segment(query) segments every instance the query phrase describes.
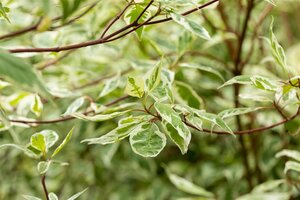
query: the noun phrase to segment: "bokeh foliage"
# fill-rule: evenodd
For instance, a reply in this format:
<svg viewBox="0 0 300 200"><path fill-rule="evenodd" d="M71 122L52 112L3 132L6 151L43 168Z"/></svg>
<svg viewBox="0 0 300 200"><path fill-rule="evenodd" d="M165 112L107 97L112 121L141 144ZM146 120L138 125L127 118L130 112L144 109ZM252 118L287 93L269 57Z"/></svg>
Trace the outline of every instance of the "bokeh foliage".
<svg viewBox="0 0 300 200"><path fill-rule="evenodd" d="M170 199L299 199L299 128L300 122L298 114L291 121L299 106L300 35L299 14L300 3L296 0L263 1L259 0L233 0L221 1L184 17L179 14L210 1L156 0L138 22L142 23L155 14L159 5L162 9L161 19L171 16L173 21L144 26L118 40L103 44L59 52L10 54L0 51L0 121L0 144L16 144L26 148L30 142L38 152L38 159L29 158L23 151L5 146L0 149L0 199L23 199L22 194L45 198L40 181L42 168L36 168L40 160L45 161L73 128L73 135L48 168L46 181L49 192L53 192L62 200L88 188L80 198L117 200ZM129 2L123 0L107 0L103 1L81 0L40 1L28 0L5 0L0 2L0 47L3 51L21 48L44 48L62 46L98 39L107 25ZM148 130L135 133L135 137L126 138L121 141L95 139L110 132L131 116L149 122L138 128ZM109 34L133 22L151 1L135 1L135 2L111 28ZM177 140L166 134L168 118L174 111L180 122L169 128L178 133L179 126L185 127L186 119L200 129L205 128L206 132L190 128ZM32 138L43 141L42 136L37 136L44 130L52 130L60 137L49 151L33 145ZM250 2L254 2L241 50L241 58L238 64L244 69L236 73L236 57ZM252 130L258 127L267 127L286 119L280 126L236 137L231 135L239 131ZM33 31L13 37L1 37L9 33L32 26ZM145 111L143 105L158 113L152 118ZM238 105L235 100L235 83L239 83ZM89 117L92 112L105 113L96 119ZM32 121L48 121L50 123L25 123ZM184 116L188 111L195 112L193 116ZM236 113L242 124L236 123ZM142 112L131 113L127 108ZM71 116L79 119L66 120ZM233 110L237 105L243 109ZM89 146L87 142L99 144ZM160 123L160 116L165 122ZM230 133L221 135L217 132ZM11 65L18 68L7 68ZM150 137L144 141L145 135Z"/></svg>

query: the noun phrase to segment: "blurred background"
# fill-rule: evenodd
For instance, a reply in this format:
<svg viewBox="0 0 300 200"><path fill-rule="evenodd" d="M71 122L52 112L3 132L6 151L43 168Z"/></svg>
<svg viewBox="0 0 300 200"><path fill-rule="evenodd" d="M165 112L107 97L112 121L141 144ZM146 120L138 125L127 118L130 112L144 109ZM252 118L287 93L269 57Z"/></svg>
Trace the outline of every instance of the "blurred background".
<svg viewBox="0 0 300 200"><path fill-rule="evenodd" d="M238 139L228 135L221 136L193 131L191 143L187 154L182 155L177 147L170 140L162 152L155 158L144 158L133 153L128 140L105 146L80 143L83 139L97 137L110 131L117 125L118 119L97 123L78 120L28 127L17 126L13 128L23 145L28 143L32 134L45 129L57 131L61 141L71 128L75 127L73 137L56 159L70 164L65 166L53 164L47 175L48 190L54 192L62 199L67 199L70 195L89 187L80 199L132 200L203 199L180 190L174 186L167 176L166 167L172 172L215 194L217 199L233 199L250 192L255 185L274 179L285 179L297 185L299 180L297 174L286 177L283 172L285 160L274 155L285 148L299 150L299 131L300 119L297 118L289 123L261 133L252 134L244 137L244 149ZM203 100L207 111L217 113L234 106L233 92L232 87L217 89L224 82L216 76L206 72L178 67L178 63L193 63L211 67L221 73L225 80L232 78L234 50L230 50L230 46L236 47L238 40L237 35L241 32L247 8L247 0L225 0L217 6L212 6L187 17L204 26L211 35L212 40L206 41L192 35L173 22L154 25L146 27L141 40L134 33L111 43L89 47L67 52L38 54L32 53L20 54L39 71L47 85L59 98L55 100L58 107L45 103L41 119L55 119L65 112L70 103L79 96L86 95L96 99L97 103L104 104L123 96L126 77L130 71L149 69L160 57L159 51L165 54L165 66L176 72L176 79L191 85ZM0 36L35 24L42 20L46 24L37 31L33 31L16 37L0 39L0 48L4 49L22 47L52 47L75 43L99 38L104 27L127 3L122 0L112 0L100 1L91 10L69 25L59 26L82 13L95 2L88 0L83 1L66 21L59 20L50 23L51 19L63 13L60 1L4 0L2 4L10 8L8 15L11 23L0 17ZM271 52L268 44L262 37L269 37L269 29L272 15L274 19L274 32L286 52L288 64L296 71L300 71L300 2L296 0L277 1L275 6L266 1L256 1L249 23L242 55L243 60L247 60L244 70L244 74L257 74L277 78L283 78L270 60ZM6 200L21 199L23 194L44 197L36 167L37 161L28 157L21 152L10 148L2 148L0 152L0 199ZM32 118L36 118L29 110L24 99L26 92L13 85L0 91L0 101L2 106L7 108L10 114ZM265 126L281 121L282 117L273 109L267 109L261 112L253 113L241 117L245 129ZM270 106L274 97L270 94L263 93L251 87L242 87L241 92L241 104L245 106ZM110 94L102 98L97 98L108 78L118 72L123 72L120 86ZM0 132L0 143L14 143L7 129ZM179 12L188 10L196 5L188 3L174 4L173 9ZM126 24L122 18L111 30L116 30ZM277 193L295 191L289 186L283 186ZM245 156L249 163L250 183L245 170ZM227 122L233 130L237 130L234 118ZM292 107L286 110L287 115L293 115L296 109ZM263 96L267 101L250 100L259 95ZM47 63L62 57L60 61L53 64ZM135 98L129 98L123 102L135 102ZM182 48L182 40L188 40ZM208 1L193 1L198 4Z"/></svg>

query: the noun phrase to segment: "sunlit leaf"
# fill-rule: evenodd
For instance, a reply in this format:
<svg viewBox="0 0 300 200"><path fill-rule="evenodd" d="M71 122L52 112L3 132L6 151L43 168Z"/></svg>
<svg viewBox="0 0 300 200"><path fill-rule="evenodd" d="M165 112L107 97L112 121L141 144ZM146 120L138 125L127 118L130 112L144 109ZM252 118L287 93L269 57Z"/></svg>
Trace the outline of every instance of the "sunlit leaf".
<svg viewBox="0 0 300 200"><path fill-rule="evenodd" d="M77 193L66 200L74 200L78 198L80 196L89 189L87 188L83 190L82 191Z"/></svg>
<svg viewBox="0 0 300 200"><path fill-rule="evenodd" d="M8 7L4 7L1 1L0 4L0 17L2 17L8 21L9 23L10 21L7 14L8 13L10 9Z"/></svg>
<svg viewBox="0 0 300 200"><path fill-rule="evenodd" d="M132 134L130 136L130 143L132 148L134 152L144 157L154 157L158 155L162 150L166 144L166 138L164 134L160 132L160 131L156 124L146 123L140 126L134 130Z"/></svg>
<svg viewBox="0 0 300 200"><path fill-rule="evenodd" d="M99 97L102 97L107 95L113 91L119 86L120 82L120 76L118 73L118 75L106 81L105 85L100 94L99 93Z"/></svg>
<svg viewBox="0 0 300 200"><path fill-rule="evenodd" d="M256 107L258 108L233 108L225 110L219 113L218 115L223 119L230 117L236 116L237 115L241 115L256 111L262 109L261 107Z"/></svg>
<svg viewBox="0 0 300 200"><path fill-rule="evenodd" d="M141 98L143 96L144 92L144 80L142 78L136 77L128 77L127 84L125 91L128 95L135 97Z"/></svg>
<svg viewBox="0 0 300 200"><path fill-rule="evenodd" d="M204 107L204 103L202 99L194 90L191 86L182 82L176 81L174 86L175 94L177 98L176 99L182 103L186 104L191 107L198 109L202 108Z"/></svg>
<svg viewBox="0 0 300 200"><path fill-rule="evenodd" d="M51 164L51 163L50 159L49 161L40 161L37 166L37 169L40 174L45 174L48 170Z"/></svg>
<svg viewBox="0 0 300 200"><path fill-rule="evenodd" d="M177 188L182 191L190 194L197 195L203 197L213 198L214 196L214 194L204 189L199 186L196 185L188 180L181 177L172 173L170 173L167 169L167 174L170 180L174 185Z"/></svg>
<svg viewBox="0 0 300 200"><path fill-rule="evenodd" d="M130 8L125 14L124 18L128 25L129 24L135 22L143 11L144 11L145 7L139 4L136 4ZM151 14L147 9L138 21L138 23L142 23L146 21L151 15ZM143 30L144 32L144 27L140 27L135 31L140 39L142 38Z"/></svg>
<svg viewBox="0 0 300 200"><path fill-rule="evenodd" d="M166 127L170 134L169 134L172 140L177 144L180 149L182 154L184 154L187 152L189 143L191 139L191 135L190 131L184 123L183 123L179 114L174 111L171 105L167 104L164 104L156 102L154 105L158 113L159 113L163 120L167 121ZM168 126L171 124L172 128ZM176 131L172 130L175 129Z"/></svg>
<svg viewBox="0 0 300 200"><path fill-rule="evenodd" d="M42 200L42 199L37 197L26 195L22 195L23 198L27 200Z"/></svg>
<svg viewBox="0 0 300 200"><path fill-rule="evenodd" d="M20 84L22 86L26 85L26 86L32 88L30 89L35 89L44 94L49 96L50 95L47 88L38 76L34 71L32 66L29 64L23 61L22 59L5 52L1 51L0 52L0 75L6 77L4 78L8 78L16 83Z"/></svg>
<svg viewBox="0 0 300 200"><path fill-rule="evenodd" d="M74 128L72 128L64 139L62 143L56 148L51 157L53 157L59 153L61 151L71 138L74 130Z"/></svg>
<svg viewBox="0 0 300 200"><path fill-rule="evenodd" d="M147 79L146 78L146 83L148 91L149 92L153 91L159 84L161 80L160 75L161 77L162 63L160 60L152 70L151 70L149 75Z"/></svg>
<svg viewBox="0 0 300 200"><path fill-rule="evenodd" d="M279 43L274 33L273 32L273 28L274 20L272 17L272 21L270 25L269 31L270 37L270 41L271 49L273 57L277 63L282 69L285 74L288 75L289 70L287 66L287 63L285 54L284 50L280 44Z"/></svg>
<svg viewBox="0 0 300 200"><path fill-rule="evenodd" d="M225 81L225 80L222 74L217 70L211 67L207 66L205 66L197 64L196 64L180 63L179 66L184 68L199 69L201 71L202 71L214 74L215 75L223 81Z"/></svg>
<svg viewBox="0 0 300 200"><path fill-rule="evenodd" d="M249 75L239 75L241 76L237 76L229 80L219 87L217 88L220 89L226 86L234 84L251 84L251 76Z"/></svg>
<svg viewBox="0 0 300 200"><path fill-rule="evenodd" d="M49 192L48 198L49 196L49 200L58 200L58 198L56 194L51 192L50 194Z"/></svg>
<svg viewBox="0 0 300 200"><path fill-rule="evenodd" d="M75 100L75 101L71 103L69 107L68 107L66 111L63 115L64 116L65 116L75 113L84 103L85 97L81 97Z"/></svg>
<svg viewBox="0 0 300 200"><path fill-rule="evenodd" d="M98 114L91 116L85 115L81 113L72 113L71 116L72 116L79 119L87 121L92 121L97 122L104 121L115 118L116 117L121 116L131 111L129 110L125 110L127 111L113 112L115 113L103 114Z"/></svg>
<svg viewBox="0 0 300 200"><path fill-rule="evenodd" d="M114 129L108 133L100 137L96 138L86 139L81 142L86 142L89 144L102 144L102 145L114 143L119 141L127 137L131 134L134 129L138 128L139 124L143 121L143 118L141 117L133 117L131 116L120 120L118 124L118 127Z"/></svg>
<svg viewBox="0 0 300 200"><path fill-rule="evenodd" d="M35 134L31 136L31 146L42 152L46 153L48 150L50 148L55 144L59 137L57 133L55 131L49 130L43 130L43 131L36 133Z"/></svg>
<svg viewBox="0 0 300 200"><path fill-rule="evenodd" d="M300 162L300 152L295 150L290 150L286 149L284 150L283 150L277 153L275 156L277 158L286 156L287 157L295 160L299 162Z"/></svg>
<svg viewBox="0 0 300 200"><path fill-rule="evenodd" d="M179 14L173 13L171 13L171 16L174 21L182 26L187 30L204 39L209 40L210 38L210 36L206 29L202 27L202 26L198 24L193 21L190 20Z"/></svg>
<svg viewBox="0 0 300 200"><path fill-rule="evenodd" d="M43 108L43 104L41 100L41 99L38 94L35 94L34 97L34 101L31 106L31 110L34 114L35 113L36 116L40 116L42 112Z"/></svg>
<svg viewBox="0 0 300 200"><path fill-rule="evenodd" d="M300 164L299 162L291 161L287 161L285 164L284 173L287 174L289 170L295 171L300 173Z"/></svg>

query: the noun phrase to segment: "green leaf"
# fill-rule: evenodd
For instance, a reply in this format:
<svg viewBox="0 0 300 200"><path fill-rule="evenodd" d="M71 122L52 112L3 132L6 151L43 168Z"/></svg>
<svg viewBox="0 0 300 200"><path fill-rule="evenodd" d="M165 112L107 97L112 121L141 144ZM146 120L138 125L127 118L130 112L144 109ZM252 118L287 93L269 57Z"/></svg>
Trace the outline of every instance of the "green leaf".
<svg viewBox="0 0 300 200"><path fill-rule="evenodd" d="M60 0L60 1L62 8L63 15L62 20L64 21L74 13L79 8L80 4L84 2L86 0Z"/></svg>
<svg viewBox="0 0 300 200"><path fill-rule="evenodd" d="M23 152L30 157L36 158L36 155L32 152L26 148L25 148L22 146L15 144L2 144L1 146L0 144L0 149L3 148L8 147L12 147L19 150Z"/></svg>
<svg viewBox="0 0 300 200"><path fill-rule="evenodd" d="M134 129L138 128L138 126L137 125L141 123L143 121L143 117L142 116L138 117L133 117L131 116L120 120L118 124L118 127L114 129L108 133L98 138L94 138L88 139L83 140L82 142L88 142L88 144L103 144L101 145L111 144L119 141L127 137L131 134Z"/></svg>
<svg viewBox="0 0 300 200"><path fill-rule="evenodd" d="M71 103L69 107L68 107L66 111L63 115L64 116L65 116L75 113L84 103L85 97L81 97L75 100L75 101Z"/></svg>
<svg viewBox="0 0 300 200"><path fill-rule="evenodd" d="M135 5L128 9L124 16L124 19L128 25L129 24L135 22L142 12L144 11L145 7L141 5L137 4L135 4ZM138 21L139 24L145 22L151 15L151 14L147 9L142 16ZM142 26L135 31L140 39L142 38L142 35L144 30L144 26Z"/></svg>
<svg viewBox="0 0 300 200"><path fill-rule="evenodd" d="M125 114L131 111L129 110L125 110L127 111L113 112L115 113L103 114L97 114L93 116L88 116L81 113L72 113L71 116L72 116L79 119L87 121L90 121L97 122L109 120L114 118Z"/></svg>
<svg viewBox="0 0 300 200"><path fill-rule="evenodd" d="M265 182L254 187L252 191L254 193L261 193L271 191L277 189L279 185L286 184L286 180L282 179L278 180L273 180Z"/></svg>
<svg viewBox="0 0 300 200"><path fill-rule="evenodd" d="M113 91L119 86L120 82L120 74L118 74L118 75L106 81L105 85L100 94L99 95L100 98L107 95Z"/></svg>
<svg viewBox="0 0 300 200"><path fill-rule="evenodd" d="M144 80L142 78L138 77L128 77L127 84L125 91L128 95L135 97L141 98L143 96L144 92Z"/></svg>
<svg viewBox="0 0 300 200"><path fill-rule="evenodd" d="M37 197L26 195L22 195L23 198L27 200L43 200Z"/></svg>
<svg viewBox="0 0 300 200"><path fill-rule="evenodd" d="M188 180L183 178L179 176L169 172L169 170L167 170L167 174L170 180L174 185L176 188L182 191L190 194L199 196L203 197L212 198L214 197L214 194L202 188L197 185L196 185Z"/></svg>
<svg viewBox="0 0 300 200"><path fill-rule="evenodd" d="M265 77L259 76L254 76L250 78L253 85L260 89L273 92L276 92L277 88L277 86L275 82Z"/></svg>
<svg viewBox="0 0 300 200"><path fill-rule="evenodd" d="M193 115L190 115L186 116L186 118L188 121L189 122L193 125L197 127L198 129L202 130L203 121L198 117L196 117L196 116L192 114Z"/></svg>
<svg viewBox="0 0 300 200"><path fill-rule="evenodd" d="M196 114L201 118L205 120L211 121L210 122L214 125L216 125L223 130L233 135L234 135L233 131L230 128L222 118L217 115L211 113L201 112L197 112Z"/></svg>
<svg viewBox="0 0 300 200"><path fill-rule="evenodd" d="M180 63L179 66L185 68L199 69L200 70L206 72L211 73L215 75L221 79L222 81L226 81L225 80L221 73L217 70L211 67L207 66L201 66L197 64L196 64Z"/></svg>
<svg viewBox="0 0 300 200"><path fill-rule="evenodd" d="M183 55L186 50L191 46L193 40L191 39L193 39L191 33L187 31L184 31L180 36L178 42L178 51L179 55Z"/></svg>
<svg viewBox="0 0 300 200"><path fill-rule="evenodd" d="M264 0L274 6L276 6L275 2L272 0Z"/></svg>
<svg viewBox="0 0 300 200"><path fill-rule="evenodd" d="M161 74L161 80L157 87L152 91L150 95L155 99L155 101L161 102L169 100L168 101L171 103L175 102L174 101L174 98L172 90L172 85L174 81L174 76L175 76L174 72L171 71L166 69L162 69Z"/></svg>
<svg viewBox="0 0 300 200"><path fill-rule="evenodd" d="M208 40L212 39L211 38L209 34L205 28L204 28L200 25L196 23L195 22L185 18L185 17L179 14L173 13L171 13L171 18L177 23L182 26L187 30L204 39Z"/></svg>
<svg viewBox="0 0 300 200"><path fill-rule="evenodd" d="M40 174L45 174L48 170L51 164L51 160L47 160L49 161L40 161L37 166L37 169Z"/></svg>
<svg viewBox="0 0 300 200"><path fill-rule="evenodd" d="M0 76L2 76L6 77L19 84L22 86L26 85L32 89L35 89L44 94L48 96L50 95L46 87L34 71L32 66L29 64L23 61L22 59L5 52L1 51L0 52Z"/></svg>
<svg viewBox="0 0 300 200"><path fill-rule="evenodd" d="M31 110L34 114L35 113L36 116L40 116L42 112L43 108L43 104L41 100L41 99L38 94L35 94L34 97L34 101L31 105Z"/></svg>
<svg viewBox="0 0 300 200"><path fill-rule="evenodd" d="M289 200L291 195L285 192L270 192L268 193L252 193L244 195L240 197L236 198L236 200Z"/></svg>
<svg viewBox="0 0 300 200"><path fill-rule="evenodd" d="M241 76L237 76L229 80L219 87L217 88L219 89L229 85L236 84L251 84L251 76L247 75L239 75Z"/></svg>
<svg viewBox="0 0 300 200"><path fill-rule="evenodd" d="M8 17L7 14L9 12L9 8L3 6L1 2L0 3L0 17L2 17L8 21L9 23L10 21Z"/></svg>
<svg viewBox="0 0 300 200"><path fill-rule="evenodd" d="M10 83L0 80L0 90L11 85Z"/></svg>
<svg viewBox="0 0 300 200"><path fill-rule="evenodd" d="M166 144L166 138L164 134L160 132L160 131L156 124L152 123L145 123L133 130L133 132L130 136L130 143L132 148L135 153L140 155L144 157L155 157L162 151Z"/></svg>
<svg viewBox="0 0 300 200"><path fill-rule="evenodd" d="M162 118L164 120L172 126L176 131L176 132L166 124L167 131L172 131L169 134L171 138L176 144L180 149L182 154L184 154L187 152L189 143L191 139L191 135L190 131L187 127L182 121L181 118L178 113L173 110L172 106L168 104L164 104L157 102L153 105Z"/></svg>
<svg viewBox="0 0 300 200"><path fill-rule="evenodd" d="M289 161L285 163L284 173L287 174L289 170L295 171L300 173L300 163L293 161Z"/></svg>
<svg viewBox="0 0 300 200"><path fill-rule="evenodd" d="M56 194L51 192L50 194L49 192L48 198L49 196L49 200L58 200L58 198Z"/></svg>
<svg viewBox="0 0 300 200"><path fill-rule="evenodd" d="M74 128L72 128L64 139L62 143L56 148L51 157L52 157L52 158L60 152L68 142L71 138L74 130Z"/></svg>
<svg viewBox="0 0 300 200"><path fill-rule="evenodd" d="M176 99L177 100L181 103L186 104L191 107L198 109L200 109L204 107L204 103L201 97L195 92L191 86L182 82L176 81L174 87Z"/></svg>
<svg viewBox="0 0 300 200"><path fill-rule="evenodd" d="M154 68L150 71L150 75L149 76L146 80L147 88L149 93L153 91L159 84L161 80L160 76L161 76L162 67L162 63L163 62L159 61Z"/></svg>
<svg viewBox="0 0 300 200"><path fill-rule="evenodd" d="M68 13L70 13L69 10L69 1L67 0L60 0L61 6L62 6L63 16L63 20L66 20L67 18L70 14Z"/></svg>
<svg viewBox="0 0 300 200"><path fill-rule="evenodd" d="M274 20L272 17L272 19L269 30L270 37L270 41L271 49L273 57L277 63L282 69L284 73L288 76L288 74L289 70L287 66L285 53L283 48L282 47L279 43L274 33L273 32L273 28Z"/></svg>
<svg viewBox="0 0 300 200"><path fill-rule="evenodd" d="M168 135L173 142L177 145L183 155L184 154L187 152L189 143L187 140L180 135L179 134L177 130L170 124L165 121L162 121L162 125L166 134Z"/></svg>
<svg viewBox="0 0 300 200"><path fill-rule="evenodd" d="M87 188L83 190L82 191L77 193L66 200L74 200L78 198L80 196L86 191L89 189Z"/></svg>
<svg viewBox="0 0 300 200"><path fill-rule="evenodd" d="M295 160L299 162L300 162L300 152L299 152L295 150L291 150L285 149L281 151L276 154L275 157L277 158L286 156L287 157Z"/></svg>
<svg viewBox="0 0 300 200"><path fill-rule="evenodd" d="M233 108L225 110L219 113L218 116L219 116L223 119L239 115L241 115L256 111L262 109L262 107L259 107L255 108Z"/></svg>
<svg viewBox="0 0 300 200"><path fill-rule="evenodd" d="M40 151L44 153L46 153L50 147L51 147L55 144L58 139L59 138L57 133L51 130L43 130L43 131L36 133L35 134L31 136L31 146Z"/></svg>
<svg viewBox="0 0 300 200"><path fill-rule="evenodd" d="M50 29L53 22L50 17L46 16L44 17L43 17L37 28L37 31L40 32L44 32ZM44 2L46 2L45 0Z"/></svg>
<svg viewBox="0 0 300 200"><path fill-rule="evenodd" d="M46 152L46 143L44 135L39 133L37 133L31 136L31 143L30 143L32 147L33 147L41 152L44 152L42 153Z"/></svg>

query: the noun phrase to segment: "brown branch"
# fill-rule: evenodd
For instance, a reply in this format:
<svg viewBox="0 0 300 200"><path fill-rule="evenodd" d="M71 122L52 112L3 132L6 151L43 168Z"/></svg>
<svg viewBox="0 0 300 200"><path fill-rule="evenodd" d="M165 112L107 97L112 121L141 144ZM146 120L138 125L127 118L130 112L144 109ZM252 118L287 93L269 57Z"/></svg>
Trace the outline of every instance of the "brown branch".
<svg viewBox="0 0 300 200"><path fill-rule="evenodd" d="M185 12L180 15L185 16L186 16L191 14L202 9L211 5L217 2L219 2L219 0L213 0L211 1L206 3L198 7ZM146 24L144 25L151 25L160 23L170 21L173 19L170 17L168 18L162 19L150 22L149 22Z"/></svg>
<svg viewBox="0 0 300 200"><path fill-rule="evenodd" d="M101 77L97 79L93 80L92 81L80 86L75 86L73 89L75 90L84 89L84 88L92 86L97 84L105 80L113 77L117 75L118 74L112 74L110 75L106 75L108 76ZM131 68L126 70L125 70L120 73L121 76L126 74L132 71L133 69Z"/></svg>
<svg viewBox="0 0 300 200"><path fill-rule="evenodd" d="M23 29L9 33L5 34L1 36L0 35L0 40L6 39L9 38L18 36L26 33L29 32L36 30L40 23L40 21L34 25L32 25Z"/></svg>
<svg viewBox="0 0 300 200"><path fill-rule="evenodd" d="M41 182L44 192L46 199L47 200L49 200L49 196L47 195L49 195L46 185L46 175L43 175L41 178Z"/></svg>
<svg viewBox="0 0 300 200"><path fill-rule="evenodd" d="M31 48L11 49L6 49L11 53L16 53L35 52L39 53L42 52L57 52L64 51L81 48L89 46L97 45L102 44L116 40L116 38L112 38L122 33L127 30L132 29L123 35L124 36L134 31L142 26L143 26L165 22L172 20L171 18L167 18L165 19L154 21L148 21L145 23L138 25L140 26L134 26L137 24L133 23L132 23L122 28L107 36L103 38L98 39L75 44L63 46L62 47L42 48ZM209 2L202 5L197 8L192 9L186 12L182 13L183 16L188 15L212 4L219 1L220 0L213 0ZM118 39L120 38L119 36Z"/></svg>
<svg viewBox="0 0 300 200"><path fill-rule="evenodd" d="M249 62L254 52L255 40L255 39L258 35L259 29L262 24L270 12L272 11L273 5L269 4L268 4L262 12L258 19L258 20L254 28L254 33L252 35L251 41L252 44L248 54L243 63L244 63L244 64Z"/></svg>
<svg viewBox="0 0 300 200"><path fill-rule="evenodd" d="M87 9L77 16L64 23L60 25L51 27L50 29L52 30L56 29L69 25L73 23L87 14L96 6L99 1L95 1L97 2L92 3Z"/></svg>
<svg viewBox="0 0 300 200"><path fill-rule="evenodd" d="M294 119L300 115L300 106L297 112L297 113L290 117L279 122L268 126L256 128L248 130L237 131L233 132L236 135L244 135L257 133L265 131L281 125L286 123ZM188 123L186 123L186 125L192 128L201 132L212 133L220 135L229 135L230 133L223 131L212 131L208 129L200 129L193 125Z"/></svg>
<svg viewBox="0 0 300 200"><path fill-rule="evenodd" d="M230 25L229 23L228 16L227 16L223 6L221 2L217 8L218 11L223 23L225 27L225 29L226 31L234 33L236 36L236 33ZM225 40L225 43L227 47L229 55L231 58L233 60L236 53L235 50L233 43L231 41Z"/></svg>
<svg viewBox="0 0 300 200"><path fill-rule="evenodd" d="M248 26L248 24L250 20L251 15L254 5L254 0L249 0L249 2L248 6L245 20L243 26L242 32L239 38L237 50L237 54L235 62L236 74L235 74L236 76L239 75L241 69L239 69L243 67L241 65L240 67L242 54L243 49L243 45L246 37L246 33Z"/></svg>
<svg viewBox="0 0 300 200"><path fill-rule="evenodd" d="M254 6L254 0L248 0L246 14L243 25L241 33L238 38L237 48L236 55L234 62L235 67L233 71L234 76L236 76L241 75L243 70L243 66L241 62L243 51L243 47L246 36L246 33L248 29L248 26ZM251 170L249 162L249 155L244 136L241 135L238 139L241 146L241 155L243 162L243 163L245 170L246 179L248 183L249 191L251 191L253 187L252 173ZM235 106L237 109L240 105L239 98L240 89L240 85L236 84L232 87L234 87L234 100ZM243 125L240 116L236 115L236 122L238 129L238 131L242 131L243 127Z"/></svg>
<svg viewBox="0 0 300 200"><path fill-rule="evenodd" d="M37 68L37 69L41 71L55 64L56 64L67 57L73 52L75 51L73 50L74 51L69 51L67 52L63 55L55 59L49 61L42 65Z"/></svg>
<svg viewBox="0 0 300 200"><path fill-rule="evenodd" d="M24 29L19 30L9 33L5 34L1 36L0 35L0 40L11 38L21 35L22 35L29 32L36 31L41 22L41 20L40 19L37 23L28 27L22 28ZM48 29L53 30L55 30L62 27L66 26L73 23L74 22L85 15L91 10L95 7L98 2L95 2L90 6L81 14L60 25L56 26L53 26ZM56 17L51 20L52 22L53 23L61 19L63 17L61 16L57 17Z"/></svg>
<svg viewBox="0 0 300 200"><path fill-rule="evenodd" d="M143 26L147 25L148 21L149 22L157 16L159 16L157 15L161 12L160 8L159 8L155 15L154 15L150 18L144 22L140 24L136 25L134 25L138 22L134 22L132 23L135 27L130 30L126 32L111 39L106 40L106 42L111 42L121 38L135 31Z"/></svg>
<svg viewBox="0 0 300 200"><path fill-rule="evenodd" d="M105 35L108 31L121 17L134 1L135 0L131 0L118 15L109 22L107 26L104 30L100 37L100 39L104 38Z"/></svg>
<svg viewBox="0 0 300 200"><path fill-rule="evenodd" d="M276 109L281 116L285 119L289 119L288 118L284 113L282 109L283 108L279 108L281 107L274 101L273 100L273 104Z"/></svg>
<svg viewBox="0 0 300 200"><path fill-rule="evenodd" d="M136 20L135 18L135 22L137 26L138 22L142 17L148 9L154 2L154 0L151 0L148 4L139 15L137 18Z"/></svg>
<svg viewBox="0 0 300 200"><path fill-rule="evenodd" d="M56 119L48 120L36 120L32 121L26 120L9 120L12 122L16 123L31 124L51 124L63 122L75 119L75 117L71 116L64 116L66 117L61 117ZM126 95L122 97L121 97L106 104L104 105L108 107L109 107L114 105L128 98L130 96ZM95 112L92 110L88 111L81 113L85 115Z"/></svg>

